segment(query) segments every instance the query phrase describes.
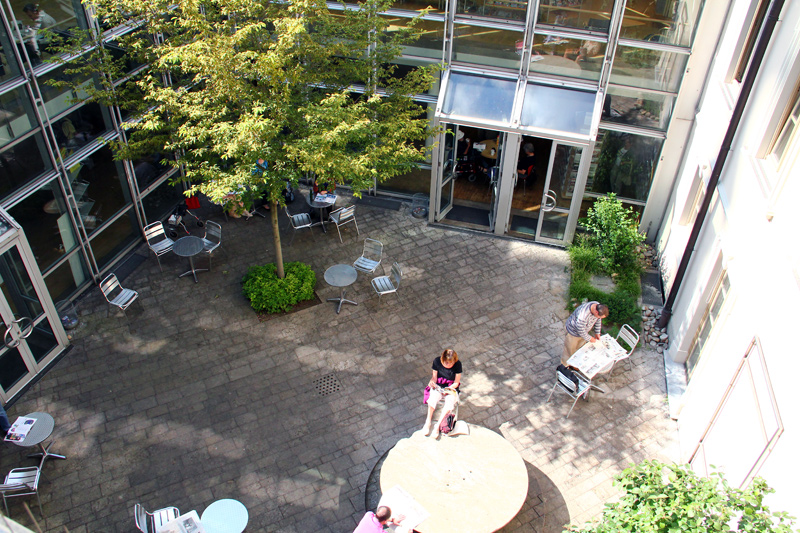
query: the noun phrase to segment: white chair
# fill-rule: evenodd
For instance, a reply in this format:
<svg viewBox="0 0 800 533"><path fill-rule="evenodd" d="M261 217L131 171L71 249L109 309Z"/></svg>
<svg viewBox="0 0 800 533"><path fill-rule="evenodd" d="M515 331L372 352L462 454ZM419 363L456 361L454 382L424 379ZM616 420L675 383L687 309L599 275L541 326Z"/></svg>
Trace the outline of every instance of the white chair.
<svg viewBox="0 0 800 533"><path fill-rule="evenodd" d="M565 418L568 418L579 398L583 397L585 398L591 388L591 384L583 380L578 374L571 371L563 365L559 365L556 371L556 381L546 401L549 402L557 387L567 393L570 397L574 399L573 403Z"/></svg>
<svg viewBox="0 0 800 533"><path fill-rule="evenodd" d="M616 338L618 344L625 350L627 344L627 352L616 357L609 371L613 370L614 365L619 362L628 359L638 344L639 340L639 335L632 327L627 324L623 324Z"/></svg>
<svg viewBox="0 0 800 533"><path fill-rule="evenodd" d="M366 238L364 242L364 246L361 257L358 258L353 264L354 268L359 271L373 274L381 264L383 247L382 243L374 239Z"/></svg>
<svg viewBox="0 0 800 533"><path fill-rule="evenodd" d="M357 231L357 235L360 235L355 216L355 204L350 206L344 207L332 212L329 216L329 220L335 224L340 238L340 242L343 243L340 230L339 228L344 225L351 222L355 224Z"/></svg>
<svg viewBox="0 0 800 533"><path fill-rule="evenodd" d="M147 512L142 505L137 503L134 508L135 522L138 529L144 533L155 533L159 527L180 516L180 511L175 507L169 507L157 510L153 513Z"/></svg>
<svg viewBox="0 0 800 533"><path fill-rule="evenodd" d="M41 515L44 519L44 517L38 491L38 485L41 472L39 467L34 466L12 469L6 477L4 482L0 487L6 512L6 516L9 516L7 498L31 495L36 495Z"/></svg>
<svg viewBox="0 0 800 533"><path fill-rule="evenodd" d="M213 221L206 221L206 231L203 240L204 247L203 252L209 254L209 271L211 267L211 255L221 244L221 225Z"/></svg>
<svg viewBox="0 0 800 533"><path fill-rule="evenodd" d="M292 215L289 211L288 206L285 206L285 212L290 221L291 226L294 230L292 237L289 243L289 247L293 241L294 237L298 230L306 228L310 230L313 240L313 223L308 213L303 213Z"/></svg>
<svg viewBox="0 0 800 533"><path fill-rule="evenodd" d="M138 292L130 289L126 289L121 286L116 276L112 273L107 276L100 284L100 288L104 296L109 304L119 307L124 312L127 319L126 309L138 298Z"/></svg>
<svg viewBox="0 0 800 533"><path fill-rule="evenodd" d="M167 236L162 222L158 221L150 224L143 228L144 233L148 246L156 256L160 268L163 273L163 269L160 264L160 256L170 252L173 248L174 242L171 238Z"/></svg>
<svg viewBox="0 0 800 533"><path fill-rule="evenodd" d="M372 279L371 283L374 289L379 294L379 305L380 303L380 297L385 294L396 293L402 278L402 271L400 266L396 261L392 267L390 275L386 276L382 276Z"/></svg>

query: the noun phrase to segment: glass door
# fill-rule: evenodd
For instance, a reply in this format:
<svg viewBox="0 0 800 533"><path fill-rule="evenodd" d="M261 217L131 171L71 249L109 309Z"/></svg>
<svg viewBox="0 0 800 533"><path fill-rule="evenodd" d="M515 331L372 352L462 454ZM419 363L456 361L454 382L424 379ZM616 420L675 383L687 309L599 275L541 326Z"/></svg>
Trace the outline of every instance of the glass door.
<svg viewBox="0 0 800 533"><path fill-rule="evenodd" d="M542 194L541 211L538 222L536 240L553 244L566 245L571 238L575 227L574 218L578 215L579 202L575 200L581 196L575 194L578 183L579 173L584 147L568 145L554 142L551 150L547 176ZM573 202L576 208L572 210Z"/></svg>
<svg viewBox="0 0 800 533"><path fill-rule="evenodd" d="M441 161L441 172L439 172L439 188L435 214L435 221L441 221L453 207L453 202L456 173L458 162L458 154L456 148L456 139L460 131L458 125L451 125L453 131L444 134L444 142L440 144L439 161Z"/></svg>
<svg viewBox="0 0 800 533"><path fill-rule="evenodd" d="M27 243L22 235L0 248L0 354L0 398L5 402L23 387L57 355L68 342L62 326L56 318L57 314L30 254L25 254ZM34 279L29 272L28 264Z"/></svg>

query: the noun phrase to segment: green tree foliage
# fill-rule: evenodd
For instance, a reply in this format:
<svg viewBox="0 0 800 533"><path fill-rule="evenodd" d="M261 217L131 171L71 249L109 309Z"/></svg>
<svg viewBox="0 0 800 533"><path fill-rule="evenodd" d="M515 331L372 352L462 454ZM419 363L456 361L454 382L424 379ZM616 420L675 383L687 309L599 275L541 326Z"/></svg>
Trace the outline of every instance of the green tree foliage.
<svg viewBox="0 0 800 533"><path fill-rule="evenodd" d="M600 268L608 274L632 272L640 273L642 268L637 248L645 240L645 235L638 231L638 215L630 208L625 208L612 192L605 197L598 198L587 213L587 217L581 220L581 224L585 227L588 233L586 237L588 245L596 250Z"/></svg>
<svg viewBox="0 0 800 533"><path fill-rule="evenodd" d="M688 465L668 465L655 461L645 461L622 472L616 479L616 483L624 492L619 502L607 504L599 522L580 526L569 526L565 531L580 533L617 533L624 532L647 533L710 533L737 532L792 533L794 520L784 513L772 513L763 502L765 496L773 491L762 478L756 478L745 490L730 486L721 474L713 474L710 478L698 477Z"/></svg>
<svg viewBox="0 0 800 533"><path fill-rule="evenodd" d="M183 170L173 181L187 180L192 186L190 194L200 191L216 202L232 192L267 197L274 207L282 202L281 193L288 181L295 186L302 173L311 172L331 183L350 185L356 195L381 180L412 170L427 155L423 140L432 134L421 109L410 97L429 89L434 69L420 68L399 79L391 62L417 36L413 25L389 28L387 19L376 14L391 7L391 0L366 0L354 8L331 11L323 0L93 0L93 5L105 28L130 27L130 31L116 39L116 45L128 52L125 60L113 57L104 46L82 49L66 66L66 74L80 79L88 73L100 78L97 90L90 90L90 98L131 111L125 142L115 144L116 157L132 159L157 152L177 154L173 164ZM271 210L279 277L283 269L276 208ZM70 43L74 52L87 41L101 42L87 31ZM253 171L260 157L269 163L265 171ZM131 69L131 61L150 68Z"/></svg>

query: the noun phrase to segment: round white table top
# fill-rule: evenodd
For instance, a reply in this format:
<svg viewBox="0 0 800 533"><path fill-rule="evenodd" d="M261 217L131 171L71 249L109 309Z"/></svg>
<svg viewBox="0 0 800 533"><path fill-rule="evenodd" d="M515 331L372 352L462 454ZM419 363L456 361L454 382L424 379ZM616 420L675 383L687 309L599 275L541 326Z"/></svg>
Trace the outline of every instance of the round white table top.
<svg viewBox="0 0 800 533"><path fill-rule="evenodd" d="M486 428L470 425L470 434L452 437L442 436L437 439L423 436L421 431L417 431L409 438L401 439L388 454L381 468L380 479L381 491L385 493L398 484L430 513L430 517L414 528L421 533L440 533L444 531L457 531L461 533L494 532L508 523L519 511L527 497L528 475L524 461L514 447L500 435Z"/></svg>
<svg viewBox="0 0 800 533"><path fill-rule="evenodd" d="M346 287L357 281L357 270L350 265L343 264L340 264L329 267L324 274L324 278L327 283L335 287Z"/></svg>
<svg viewBox="0 0 800 533"><path fill-rule="evenodd" d="M200 520L207 533L242 533L247 525L249 519L249 515L247 509L241 502L231 499L222 499L214 502L205 509L202 514Z"/></svg>
<svg viewBox="0 0 800 533"><path fill-rule="evenodd" d="M48 438L52 433L54 429L54 420L52 416L46 413L40 412L33 412L24 416L37 420L32 426L24 439L13 443L19 446L28 447L37 445Z"/></svg>

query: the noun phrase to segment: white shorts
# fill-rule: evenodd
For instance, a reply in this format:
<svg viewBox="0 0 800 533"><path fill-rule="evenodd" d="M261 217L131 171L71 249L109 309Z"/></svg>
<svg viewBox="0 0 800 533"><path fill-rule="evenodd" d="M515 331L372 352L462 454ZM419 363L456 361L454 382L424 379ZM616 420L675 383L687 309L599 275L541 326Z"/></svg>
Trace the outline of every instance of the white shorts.
<svg viewBox="0 0 800 533"><path fill-rule="evenodd" d="M456 394L443 394L435 389L431 389L427 403L431 407L435 409L437 405L442 399L444 395L444 410L453 410L455 407L457 396Z"/></svg>

